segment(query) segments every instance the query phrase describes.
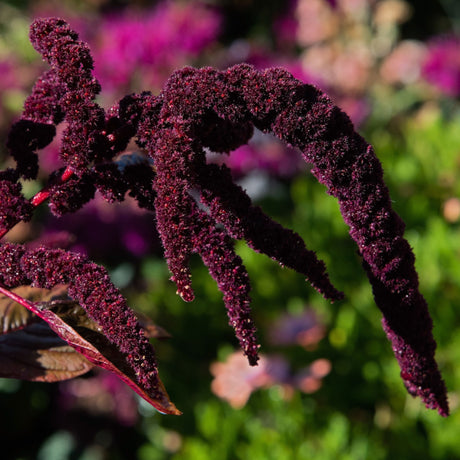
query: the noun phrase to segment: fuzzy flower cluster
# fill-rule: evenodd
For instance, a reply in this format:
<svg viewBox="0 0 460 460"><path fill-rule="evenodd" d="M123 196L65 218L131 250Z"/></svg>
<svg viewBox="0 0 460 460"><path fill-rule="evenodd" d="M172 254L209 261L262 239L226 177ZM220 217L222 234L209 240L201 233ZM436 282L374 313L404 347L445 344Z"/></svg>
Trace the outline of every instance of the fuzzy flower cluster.
<svg viewBox="0 0 460 460"><path fill-rule="evenodd" d="M256 128L263 132L271 132L284 142L300 149L305 160L313 165L313 174L339 202L342 214L357 245L373 289L376 302L384 317L384 327L401 368L401 376L410 393L421 397L427 406L448 415L446 390L434 358L435 344L427 305L419 290L413 252L403 237L404 224L393 210L380 164L371 146L355 132L350 119L322 92L293 78L289 72L281 69L258 70L248 65L238 65L225 70L185 68L173 73L158 96L147 93L127 96L106 112L94 100L100 89L92 73L93 62L88 48L63 20L45 19L35 21L31 28L31 42L51 67L40 77L26 102L23 117L12 127L8 146L17 163L16 169L2 173L0 191L9 198L0 202L3 229L8 230L13 223L29 217L33 208L48 198L52 212L58 215L75 211L92 198L96 189L109 201L122 200L127 192L143 207L155 212L155 221L164 249L165 256L179 295L188 302L194 299L188 260L194 252L200 256L222 292L230 323L250 364L257 364L259 347L250 313L249 278L242 261L233 248L233 239L244 239L251 248L302 274L325 298L335 301L344 296L330 283L324 264L305 244L300 236L269 218L233 180L227 167L206 163L206 151L228 153L247 143ZM23 284L50 287L58 283L70 283L69 295L78 301L112 341L126 353L142 385L155 386L156 366L151 352L124 300L110 282L105 271L75 254L42 248L29 250L22 246L1 244L0 281L7 289ZM51 141L57 124L64 120L68 123L61 142L60 156L67 168L51 174L47 187L30 201L21 196L17 179L35 179L38 167L37 151ZM133 137L147 156L126 161L118 158Z"/></svg>

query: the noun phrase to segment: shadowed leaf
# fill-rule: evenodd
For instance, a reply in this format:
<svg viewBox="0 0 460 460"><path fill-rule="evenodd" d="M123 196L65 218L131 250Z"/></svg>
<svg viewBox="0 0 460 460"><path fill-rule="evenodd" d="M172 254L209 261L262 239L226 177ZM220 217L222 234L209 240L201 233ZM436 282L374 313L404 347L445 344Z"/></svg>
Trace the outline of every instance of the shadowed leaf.
<svg viewBox="0 0 460 460"><path fill-rule="evenodd" d="M84 356L77 352L63 340L56 335L44 321L39 320L24 328L0 336L0 377L15 378L25 380L45 382L55 382L70 379L81 375L89 371L94 366Z"/></svg>
<svg viewBox="0 0 460 460"><path fill-rule="evenodd" d="M37 321L37 316L16 302L5 295L0 293L0 334L6 334L22 328L33 322ZM22 286L12 290L16 294L33 302L38 301L44 301L49 300L50 290L35 288L28 286Z"/></svg>
<svg viewBox="0 0 460 460"><path fill-rule="evenodd" d="M138 312L134 312L136 316L139 323L144 331L147 338L153 338L162 340L163 339L167 339L171 338L171 334L170 334L163 328L154 323L150 318L142 313Z"/></svg>
<svg viewBox="0 0 460 460"><path fill-rule="evenodd" d="M15 315L26 318L21 323L22 329L4 334L0 338L0 356L1 376L40 381L55 381L67 379L82 374L95 365L113 372L136 392L160 412L177 415L182 414L170 400L161 381L155 394L151 394L138 384L134 371L128 363L125 355L101 333L99 326L89 318L83 308L66 296L66 286L61 285L49 290L44 289L27 291L22 289L11 291L1 290L13 301L20 302L22 308L26 308L35 314L29 317L14 308ZM150 321L145 319L140 322L145 323L148 337L165 337L169 335L162 329L157 327ZM21 294L31 295L35 301L24 298ZM33 322L36 315L48 324L46 325L43 321ZM11 306L7 311L13 311ZM37 291L43 291L40 295Z"/></svg>

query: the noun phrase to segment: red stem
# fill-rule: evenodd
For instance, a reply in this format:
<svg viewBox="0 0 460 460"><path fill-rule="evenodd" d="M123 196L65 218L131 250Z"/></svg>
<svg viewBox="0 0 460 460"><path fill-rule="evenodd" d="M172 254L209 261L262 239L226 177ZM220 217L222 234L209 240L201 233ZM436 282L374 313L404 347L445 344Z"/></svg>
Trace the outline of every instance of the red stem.
<svg viewBox="0 0 460 460"><path fill-rule="evenodd" d="M47 185L33 197L30 201L33 206L37 207L50 197L50 187L51 186ZM58 180L57 184L63 184L68 181L73 174L72 170L70 168L66 168L59 180ZM15 225L20 222L18 219L11 227L0 230L0 239ZM56 185L54 182L53 186Z"/></svg>
<svg viewBox="0 0 460 460"><path fill-rule="evenodd" d="M8 297L19 304L38 316L41 317L40 312L40 311L33 302L28 301L30 300L25 299L11 291L5 288L0 285L0 293Z"/></svg>
<svg viewBox="0 0 460 460"><path fill-rule="evenodd" d="M39 191L31 200L31 204L35 207L39 206L42 203L49 197L50 193L49 186L46 186L43 190ZM58 182L60 184L65 183L73 174L72 170L70 168L66 168Z"/></svg>

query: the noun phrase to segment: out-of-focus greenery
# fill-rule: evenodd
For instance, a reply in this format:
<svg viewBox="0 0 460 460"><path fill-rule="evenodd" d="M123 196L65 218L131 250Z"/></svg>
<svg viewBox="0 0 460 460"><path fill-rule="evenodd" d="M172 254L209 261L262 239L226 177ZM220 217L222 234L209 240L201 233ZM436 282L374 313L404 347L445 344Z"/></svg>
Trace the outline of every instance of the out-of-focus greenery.
<svg viewBox="0 0 460 460"><path fill-rule="evenodd" d="M372 299L371 290L336 203L308 172L279 183L277 190L259 202L272 217L301 234L307 243L326 262L332 281L347 295L345 300L332 305L325 301L304 282L303 278L238 243L237 248L251 276L254 317L259 330L263 353L283 353L293 367L299 368L318 358L327 358L333 367L318 392L309 395L298 392L287 394L281 386L257 390L243 409L234 409L211 392L210 364L229 355L237 346L227 320L220 293L199 259L192 260L195 301L187 305L176 295L164 261L148 254L139 266L139 281L124 290L131 305L146 313L173 335L170 340L156 343L162 379L173 401L185 413L179 417L161 415L139 400L140 420L133 426L124 426L112 419L79 409L64 411L60 384L40 384L0 379L0 434L2 458L14 460L87 460L118 459L160 460L313 459L329 460L438 459L460 459L459 426L460 348L460 219L446 210L450 199L460 199L460 113L454 103L426 102L416 109L405 110L417 102L409 89L390 93L375 103L376 111L362 130L383 164L394 207L406 223L406 236L414 249L422 292L428 301L434 324L434 334L438 343L437 358L448 388L452 413L449 418L442 418L408 395L399 376L399 368L380 324L381 316ZM267 341L267 326L284 311L297 312L307 305L314 308L327 328L327 335L312 352L299 347L276 348ZM377 110L391 105L407 111L395 116Z"/></svg>

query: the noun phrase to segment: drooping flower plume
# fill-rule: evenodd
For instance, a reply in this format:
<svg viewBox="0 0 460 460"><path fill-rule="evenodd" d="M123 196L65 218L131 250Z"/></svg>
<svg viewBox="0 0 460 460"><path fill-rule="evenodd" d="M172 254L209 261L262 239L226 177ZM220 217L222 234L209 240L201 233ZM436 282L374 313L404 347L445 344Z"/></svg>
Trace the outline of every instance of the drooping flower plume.
<svg viewBox="0 0 460 460"><path fill-rule="evenodd" d="M94 101L100 87L91 73L93 63L87 47L64 21L56 19L37 20L31 27L31 41L52 67L39 80L26 104L23 118L13 125L11 151L17 162L17 171L4 174L6 182L0 190L11 202L2 206L2 224L7 230L18 220L28 219L34 208L47 198L56 215L78 210L98 189L108 202L123 200L127 192L138 200L140 206L155 212L155 223L164 248L164 254L179 295L186 301L194 300L189 259L195 253L200 256L222 292L230 323L250 363L257 364L259 347L250 313L249 278L242 261L233 248L233 239L244 239L251 248L302 274L326 298L334 302L344 296L330 282L324 265L297 234L269 218L232 179L228 168L207 163L205 152L228 153L248 142L255 128L272 133L286 143L300 149L305 160L313 165L313 174L339 202L342 214L356 243L372 286L376 302L383 314L383 325L401 367L401 376L410 393L421 397L428 407L437 409L441 415L448 415L446 390L434 357L435 345L427 304L420 293L412 250L403 236L404 224L393 210L380 163L370 145L356 133L348 116L332 103L326 95L313 86L304 84L282 69L257 70L250 65L238 65L226 70L185 68L173 73L158 96L147 93L127 96L106 112ZM153 353L125 301L111 283L105 271L80 256L60 250L34 249L2 244L0 261L0 282L9 289L26 283L49 288L58 283L69 283L69 296L79 302L112 343L125 353L140 385L155 390L157 372ZM50 141L55 127L63 118L69 124L61 144L61 157L67 168L52 175L46 189L29 202L22 197L16 184L19 176L36 177L36 151ZM144 154L129 161L117 159L133 136ZM28 151L19 142L21 130L28 132Z"/></svg>

